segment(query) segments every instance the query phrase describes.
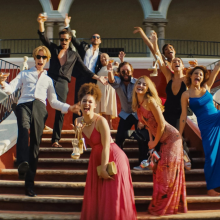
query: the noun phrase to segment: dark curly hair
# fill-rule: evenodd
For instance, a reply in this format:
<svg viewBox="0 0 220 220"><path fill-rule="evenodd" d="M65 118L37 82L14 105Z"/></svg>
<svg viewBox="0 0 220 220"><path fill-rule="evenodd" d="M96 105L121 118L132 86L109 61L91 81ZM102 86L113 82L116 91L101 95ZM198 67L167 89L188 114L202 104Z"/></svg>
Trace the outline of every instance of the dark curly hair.
<svg viewBox="0 0 220 220"><path fill-rule="evenodd" d="M101 95L101 91L98 86L99 85L97 85L93 83L87 83L83 84L80 88L80 89L78 93L78 100L81 101L84 96L88 94L89 94L94 97L95 101L100 101L101 97L102 93Z"/></svg>
<svg viewBox="0 0 220 220"><path fill-rule="evenodd" d="M194 68L187 71L186 76L186 84L188 88L190 86L192 82L191 83L191 78L190 78L196 69L199 69L203 71L204 75L203 81L201 82L201 86L202 86L208 81L210 73L209 75L209 73L206 67L204 66L198 66L194 67Z"/></svg>
<svg viewBox="0 0 220 220"><path fill-rule="evenodd" d="M71 36L72 38L72 33L66 29L64 29L59 32L59 37L63 34L68 34L70 38Z"/></svg>

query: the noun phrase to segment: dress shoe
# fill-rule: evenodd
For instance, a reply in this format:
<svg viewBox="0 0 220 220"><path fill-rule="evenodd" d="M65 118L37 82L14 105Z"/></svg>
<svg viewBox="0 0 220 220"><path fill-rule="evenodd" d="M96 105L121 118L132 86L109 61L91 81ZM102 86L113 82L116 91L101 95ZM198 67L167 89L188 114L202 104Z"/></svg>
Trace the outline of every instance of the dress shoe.
<svg viewBox="0 0 220 220"><path fill-rule="evenodd" d="M25 188L25 195L29 196L30 197L36 197L37 196L34 191L30 188Z"/></svg>
<svg viewBox="0 0 220 220"><path fill-rule="evenodd" d="M29 166L28 162L24 161L26 162L21 162L23 163L19 164L18 169L19 178L20 180L24 180L27 172L29 168Z"/></svg>

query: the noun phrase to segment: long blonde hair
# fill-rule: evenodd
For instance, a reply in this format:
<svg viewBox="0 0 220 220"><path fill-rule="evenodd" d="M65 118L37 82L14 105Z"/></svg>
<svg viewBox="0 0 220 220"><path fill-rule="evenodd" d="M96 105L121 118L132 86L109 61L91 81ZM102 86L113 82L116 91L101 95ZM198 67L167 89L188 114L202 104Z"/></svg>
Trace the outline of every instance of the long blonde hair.
<svg viewBox="0 0 220 220"><path fill-rule="evenodd" d="M144 79L148 87L148 91L145 94L144 99L149 100L149 102L151 98L153 98L159 106L162 112L164 111L164 107L160 98L158 95L155 84L151 81L149 77L145 76L140 76L142 77L139 77L134 86L132 97L132 108L134 112L136 112L139 105L136 90L135 92L135 88L140 79Z"/></svg>

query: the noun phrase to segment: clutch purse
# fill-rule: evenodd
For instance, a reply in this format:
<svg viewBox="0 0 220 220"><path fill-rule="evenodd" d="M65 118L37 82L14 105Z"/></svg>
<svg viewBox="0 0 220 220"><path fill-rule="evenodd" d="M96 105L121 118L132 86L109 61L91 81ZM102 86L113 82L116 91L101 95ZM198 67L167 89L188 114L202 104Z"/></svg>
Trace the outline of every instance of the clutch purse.
<svg viewBox="0 0 220 220"><path fill-rule="evenodd" d="M117 169L116 165L114 161L108 163L106 171L107 171L110 176L113 175L117 174ZM99 166L97 166L97 171L99 177L101 173L101 165Z"/></svg>
<svg viewBox="0 0 220 220"><path fill-rule="evenodd" d="M80 132L78 128L77 130L76 128L75 137L72 141L73 151L71 155L71 158L75 159L79 159L81 154L83 154L83 149L87 150L85 149L88 149L86 147L84 138L82 138L82 132Z"/></svg>

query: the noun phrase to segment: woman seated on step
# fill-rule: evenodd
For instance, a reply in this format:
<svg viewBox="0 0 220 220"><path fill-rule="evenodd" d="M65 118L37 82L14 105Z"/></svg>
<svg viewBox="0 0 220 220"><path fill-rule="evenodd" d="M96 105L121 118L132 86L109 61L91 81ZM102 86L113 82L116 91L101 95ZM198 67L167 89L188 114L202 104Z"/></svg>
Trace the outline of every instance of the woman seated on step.
<svg viewBox="0 0 220 220"><path fill-rule="evenodd" d="M77 129L81 129L86 142L92 149L90 156L83 203L81 218L83 220L92 220L90 219L99 220L133 220L137 219L134 199L134 195L132 182L129 163L128 159L124 152L114 143L110 135L110 130L107 122L105 118L95 113L96 104L101 98L101 92L98 86L92 83L88 83L81 86L78 95L81 104L82 117L77 118L75 125ZM117 174L110 177L107 171L106 171L108 163L114 161L117 168ZM101 172L99 177L97 173L97 166L101 166Z"/></svg>
<svg viewBox="0 0 220 220"><path fill-rule="evenodd" d="M152 81L146 76L141 76L136 82L134 88L132 98L132 109L137 112L138 118L145 126L145 127L149 132L150 140L148 143L149 149L154 149L159 142L161 143L159 154L160 158L156 164L154 161L153 172L153 193L152 200L148 209L150 214L154 215L177 214L177 212L187 213L187 209L186 192L183 156L182 138L178 130L166 122L162 113L164 109L161 100L158 95L156 88ZM154 136L154 140L152 139L152 135Z"/></svg>
<svg viewBox="0 0 220 220"><path fill-rule="evenodd" d="M186 122L187 110L188 105L193 111L197 115L198 125L201 133L202 139L203 147L205 155L205 164L204 169L208 192L208 196L219 196L220 194L214 190L220 186L220 123L220 111L216 109L213 103L213 97L210 93L210 90L220 70L220 61L219 61L210 75L206 68L202 66L198 66L188 72L186 78L186 83L189 89L183 93L181 100L182 110L180 121L180 134L182 134Z"/></svg>

